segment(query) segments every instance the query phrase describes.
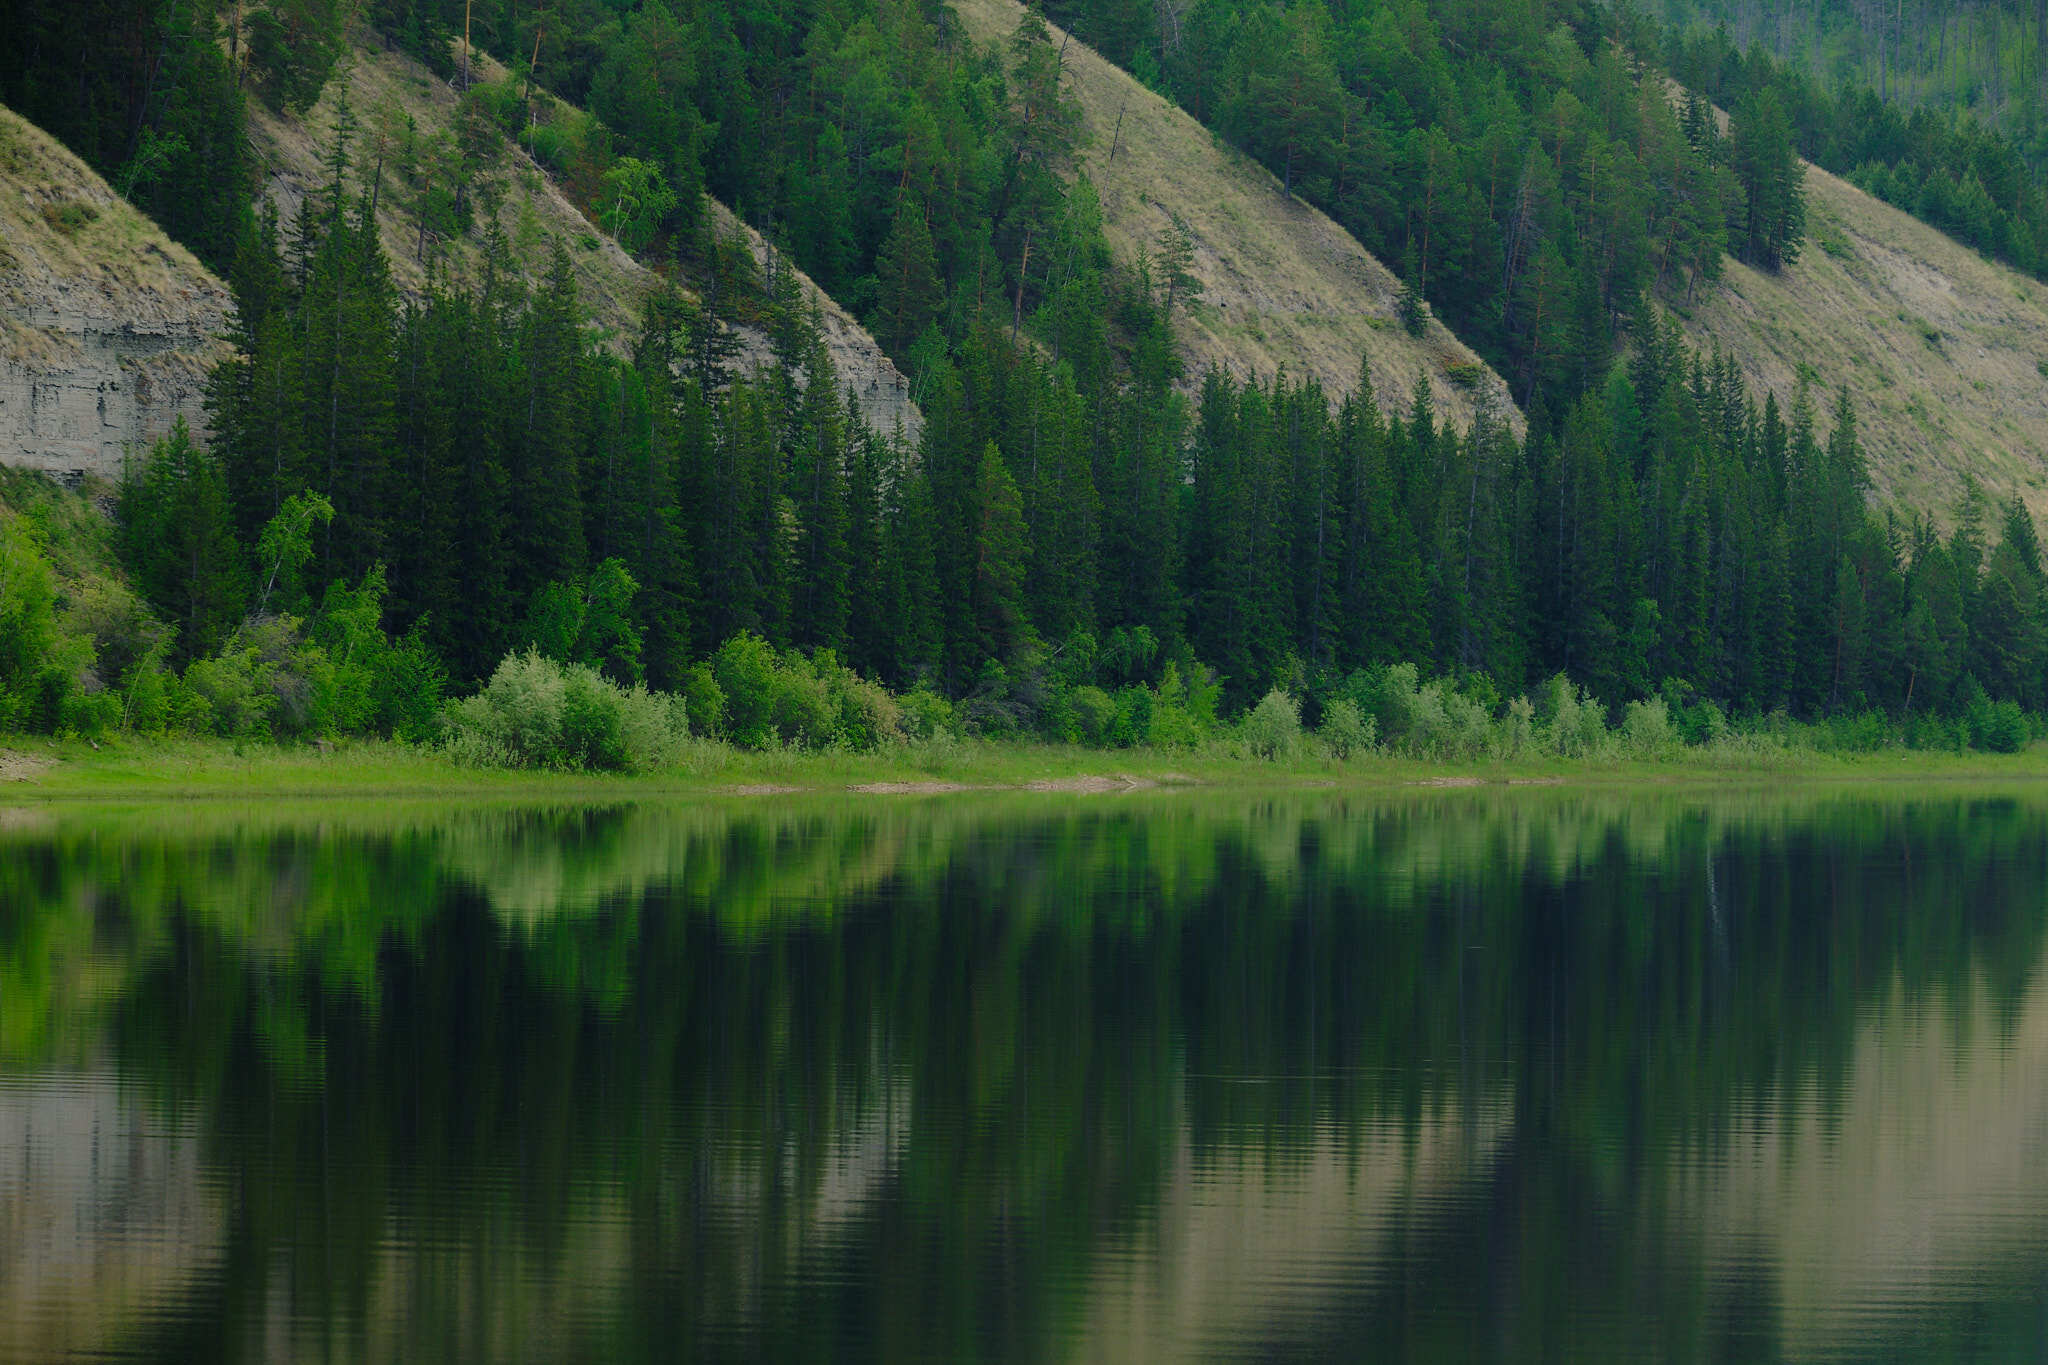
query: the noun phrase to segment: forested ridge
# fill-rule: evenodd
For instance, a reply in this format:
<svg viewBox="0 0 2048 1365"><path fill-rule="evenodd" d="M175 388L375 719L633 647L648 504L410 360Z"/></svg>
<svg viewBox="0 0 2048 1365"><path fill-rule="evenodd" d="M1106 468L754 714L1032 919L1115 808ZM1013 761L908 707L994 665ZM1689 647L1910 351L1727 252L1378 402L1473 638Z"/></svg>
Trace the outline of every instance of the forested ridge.
<svg viewBox="0 0 2048 1365"><path fill-rule="evenodd" d="M469 90L473 116L527 140L599 220L671 273L620 354L583 330L565 243L538 288L505 273L398 296L373 221L379 195L410 195L423 216L454 212L447 187L344 118L325 185L288 222L239 202L192 230L234 287L238 354L214 376L207 447L181 433L138 457L121 499L117 545L140 601L83 609L34 516L5 524L15 648L0 653L0 724L437 735L443 693L551 685L532 659L553 659L585 695L679 696L696 729L757 742L859 742L946 727L1107 743L1189 742L1276 689L1320 716L1369 714L1387 742L1415 731L1402 696L1505 725L1540 683L1547 711L1654 700L1694 738L1745 718L1859 716L1868 736L2016 744L2043 705L2048 622L2041 553L2025 508L1970 499L1948 532L1872 513L1849 398L1810 387L1789 407L1748 392L1729 357L1691 355L1647 305L1656 292L1710 288L1724 245L1767 267L1800 249L1794 120L1769 84L1743 97L1725 137L1702 104L1676 105L1604 11L1571 6L1153 9L1070 8L1063 16L1235 137L1408 269L1413 293L1455 318L1530 400L1526 442L1485 414L1465 432L1438 422L1425 386L1399 412L1378 411L1368 382L1338 402L1312 383L1181 374L1173 330L1196 288L1186 238L1169 230L1143 260L1111 259L1087 179L1073 177L1076 121L1053 36L1034 15L999 49L967 45L943 9L853 0L836 6L471 10L471 35L515 65L511 80ZM870 324L913 376L926 424L917 445L862 425L788 271L719 239L696 210L702 188L725 197ZM252 46L239 69L202 9L160 15L163 53L288 105L315 77ZM453 7L373 5L382 30L448 69ZM158 140L157 178L199 173L183 131L150 131L145 94L125 167ZM752 374L734 364L733 324L743 317L772 337L774 363ZM520 86L532 74L592 114L537 121ZM338 35L339 14L301 0L266 7L276 24ZM0 73L7 96L53 76L32 60Z"/></svg>

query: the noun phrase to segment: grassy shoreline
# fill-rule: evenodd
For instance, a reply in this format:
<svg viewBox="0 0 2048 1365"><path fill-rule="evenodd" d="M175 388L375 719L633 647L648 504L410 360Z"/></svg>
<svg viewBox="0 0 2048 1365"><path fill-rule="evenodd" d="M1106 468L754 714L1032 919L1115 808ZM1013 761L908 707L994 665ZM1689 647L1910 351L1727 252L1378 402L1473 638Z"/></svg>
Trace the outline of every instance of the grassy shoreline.
<svg viewBox="0 0 2048 1365"><path fill-rule="evenodd" d="M152 741L125 736L99 742L0 735L0 803L40 800L457 796L559 798L745 797L837 791L878 796L918 796L970 790L1024 790L1082 795L1177 787L1271 791L1312 788L1667 784L1737 786L1782 782L2048 781L2048 744L2014 755L1891 750L1864 755L1788 750L1756 756L1690 749L1666 759L1562 759L1551 757L1453 762L1370 755L1342 761L1314 756L1275 762L1209 750L1101 750L1037 743L958 741L889 748L873 753L787 751L759 753L703 744L673 771L638 775L490 770L462 767L438 753L385 742L345 742L332 746L249 744L200 739Z"/></svg>

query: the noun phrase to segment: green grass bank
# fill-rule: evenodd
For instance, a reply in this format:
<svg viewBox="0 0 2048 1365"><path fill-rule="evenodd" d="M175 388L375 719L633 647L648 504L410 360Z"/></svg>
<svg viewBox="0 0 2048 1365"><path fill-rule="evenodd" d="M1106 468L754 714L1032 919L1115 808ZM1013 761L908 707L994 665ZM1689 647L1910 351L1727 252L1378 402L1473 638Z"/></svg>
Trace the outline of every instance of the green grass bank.
<svg viewBox="0 0 2048 1365"><path fill-rule="evenodd" d="M438 751L379 740L306 745L117 736L95 741L0 734L0 805L50 800L103 799L370 797L575 797L742 796L840 792L878 797L936 795L957 791L1017 789L1085 796L1178 787L1255 792L1308 788L1476 785L1749 785L1780 782L1891 784L2048 781L2048 743L2013 754L1892 750L1850 754L1698 745L1665 758L1561 758L1549 756L1440 761L1368 753L1341 760L1317 754L1267 760L1221 745L1187 749L1102 750L1052 744L952 739L889 746L870 753L798 750L751 752L711 742L694 743L678 762L657 772L623 774L511 770L462 766Z"/></svg>

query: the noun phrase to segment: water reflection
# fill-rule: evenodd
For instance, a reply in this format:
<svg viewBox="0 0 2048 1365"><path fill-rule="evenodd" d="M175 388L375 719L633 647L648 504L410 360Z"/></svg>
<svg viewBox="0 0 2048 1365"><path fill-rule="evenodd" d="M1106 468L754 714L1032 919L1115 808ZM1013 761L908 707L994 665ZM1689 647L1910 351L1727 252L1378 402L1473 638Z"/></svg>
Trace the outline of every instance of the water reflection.
<svg viewBox="0 0 2048 1365"><path fill-rule="evenodd" d="M1918 798L1552 791L1238 800L1192 795L558 808L42 809L0 818L0 1359L83 1353L195 1359L1174 1358L1610 1359L2033 1358L2048 1353L2047 803L2000 792Z"/></svg>

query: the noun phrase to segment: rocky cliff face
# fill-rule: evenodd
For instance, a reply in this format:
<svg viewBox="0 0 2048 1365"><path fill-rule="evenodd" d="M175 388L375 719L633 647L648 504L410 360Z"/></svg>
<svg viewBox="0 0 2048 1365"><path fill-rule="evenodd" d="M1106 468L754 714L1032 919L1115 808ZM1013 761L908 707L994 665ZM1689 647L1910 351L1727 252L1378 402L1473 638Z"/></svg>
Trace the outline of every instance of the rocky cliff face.
<svg viewBox="0 0 2048 1365"><path fill-rule="evenodd" d="M206 372L225 349L219 337L231 306L227 288L60 144L10 111L0 107L0 462L40 469L69 480L92 474L117 478L125 455L168 431L181 414L202 436L206 425L201 399Z"/></svg>

